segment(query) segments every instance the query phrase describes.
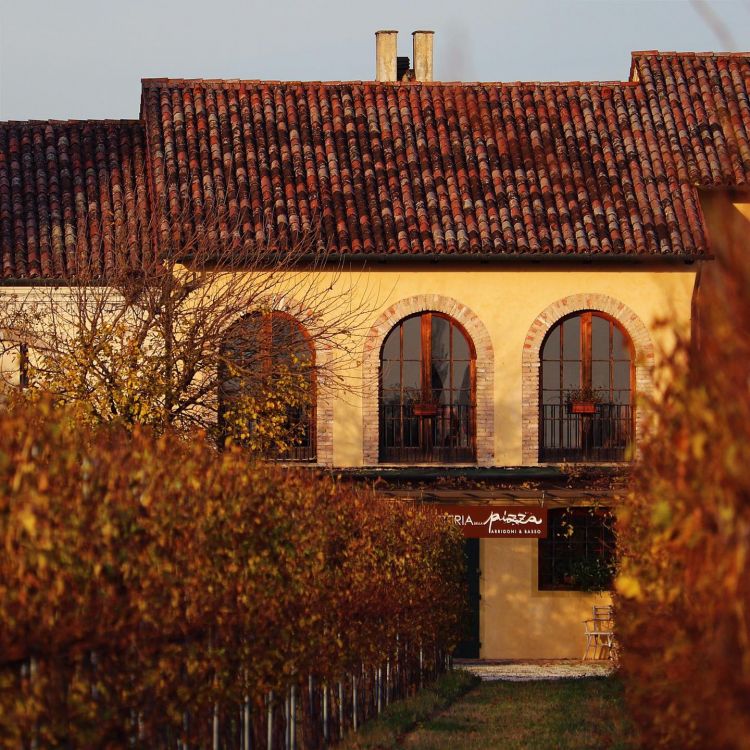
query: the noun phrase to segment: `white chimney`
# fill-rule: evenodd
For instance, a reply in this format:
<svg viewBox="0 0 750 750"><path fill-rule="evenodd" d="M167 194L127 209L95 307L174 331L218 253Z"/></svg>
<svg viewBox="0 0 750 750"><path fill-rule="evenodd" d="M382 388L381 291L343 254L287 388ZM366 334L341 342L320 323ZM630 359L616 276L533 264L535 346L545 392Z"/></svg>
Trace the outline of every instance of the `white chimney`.
<svg viewBox="0 0 750 750"><path fill-rule="evenodd" d="M419 30L413 32L413 54L414 76L416 81L425 82L429 82L433 80L433 42L434 32L427 30Z"/></svg>
<svg viewBox="0 0 750 750"><path fill-rule="evenodd" d="M397 79L397 31L393 30L381 30L376 32L376 81L382 81L395 82Z"/></svg>

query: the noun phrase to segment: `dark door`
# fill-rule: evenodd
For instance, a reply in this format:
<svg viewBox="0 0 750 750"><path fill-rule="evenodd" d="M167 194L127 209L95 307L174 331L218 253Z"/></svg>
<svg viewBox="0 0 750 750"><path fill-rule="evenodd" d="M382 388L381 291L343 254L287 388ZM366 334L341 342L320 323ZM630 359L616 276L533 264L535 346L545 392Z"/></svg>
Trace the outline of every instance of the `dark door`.
<svg viewBox="0 0 750 750"><path fill-rule="evenodd" d="M466 539L464 543L464 549L466 560L467 588L467 596L468 600L463 627L463 636L454 653L454 657L474 659L479 658L480 648L479 614L480 592L479 539Z"/></svg>

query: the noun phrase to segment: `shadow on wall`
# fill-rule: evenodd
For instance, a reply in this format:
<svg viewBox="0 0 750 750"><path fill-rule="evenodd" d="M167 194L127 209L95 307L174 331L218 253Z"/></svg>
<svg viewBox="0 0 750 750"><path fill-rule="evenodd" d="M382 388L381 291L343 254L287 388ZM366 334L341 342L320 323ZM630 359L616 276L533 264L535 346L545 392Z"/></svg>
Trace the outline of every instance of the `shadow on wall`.
<svg viewBox="0 0 750 750"><path fill-rule="evenodd" d="M699 269L693 299L693 342L699 347L702 334L706 329L707 318L704 300L710 299L715 289L721 299L722 289L725 285L726 277L722 278L722 267L745 266L747 253L750 252L750 189L730 188L698 188L698 192L709 244L709 248L717 263L702 263Z"/></svg>
<svg viewBox="0 0 750 750"><path fill-rule="evenodd" d="M537 571L537 540L521 539L499 539L495 540L482 540L482 576L483 586L480 616L482 624L482 658L541 659L564 658L581 658L585 645L583 621L591 616L591 609L594 604L610 604L610 595L569 591L539 591Z"/></svg>
<svg viewBox="0 0 750 750"><path fill-rule="evenodd" d="M494 417L496 426L495 451L495 464L500 466L507 465L519 465L523 464L522 455L522 426L520 398L511 398L518 391L509 388L495 393L495 412ZM503 374L510 371L505 363L501 362L497 371ZM520 391L520 382L517 389Z"/></svg>
<svg viewBox="0 0 750 750"><path fill-rule="evenodd" d="M361 382L356 382L351 392L339 392L335 401L334 435L333 440L334 451L333 462L334 466L359 466L362 462L361 398Z"/></svg>

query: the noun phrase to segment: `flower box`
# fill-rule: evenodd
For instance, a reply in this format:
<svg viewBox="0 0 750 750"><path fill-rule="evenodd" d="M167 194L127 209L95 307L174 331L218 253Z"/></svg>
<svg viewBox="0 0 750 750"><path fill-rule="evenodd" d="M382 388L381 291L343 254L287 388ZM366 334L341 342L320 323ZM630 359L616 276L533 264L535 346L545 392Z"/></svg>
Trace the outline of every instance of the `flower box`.
<svg viewBox="0 0 750 750"><path fill-rule="evenodd" d="M437 415L437 405L433 403L414 403L412 406L413 414L418 417L431 417Z"/></svg>
<svg viewBox="0 0 750 750"><path fill-rule="evenodd" d="M575 401L573 402L568 402L568 407L569 413L576 414L595 414L597 405L596 402L590 401Z"/></svg>

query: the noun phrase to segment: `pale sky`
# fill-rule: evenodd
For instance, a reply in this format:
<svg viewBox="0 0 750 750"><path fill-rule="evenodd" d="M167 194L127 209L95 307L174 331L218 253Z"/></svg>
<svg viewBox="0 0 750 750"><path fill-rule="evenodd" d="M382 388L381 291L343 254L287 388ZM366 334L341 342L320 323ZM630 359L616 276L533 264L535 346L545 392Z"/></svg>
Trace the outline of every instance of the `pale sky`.
<svg viewBox="0 0 750 750"><path fill-rule="evenodd" d="M628 78L631 50L652 49L687 51L750 50L750 0L365 0L15 0L0 0L0 119L138 118L141 77L230 78L278 80L371 80L374 76L374 31L383 28L399 29L399 54L411 56L411 32L416 29L435 30L435 79L440 80L624 80Z"/></svg>

